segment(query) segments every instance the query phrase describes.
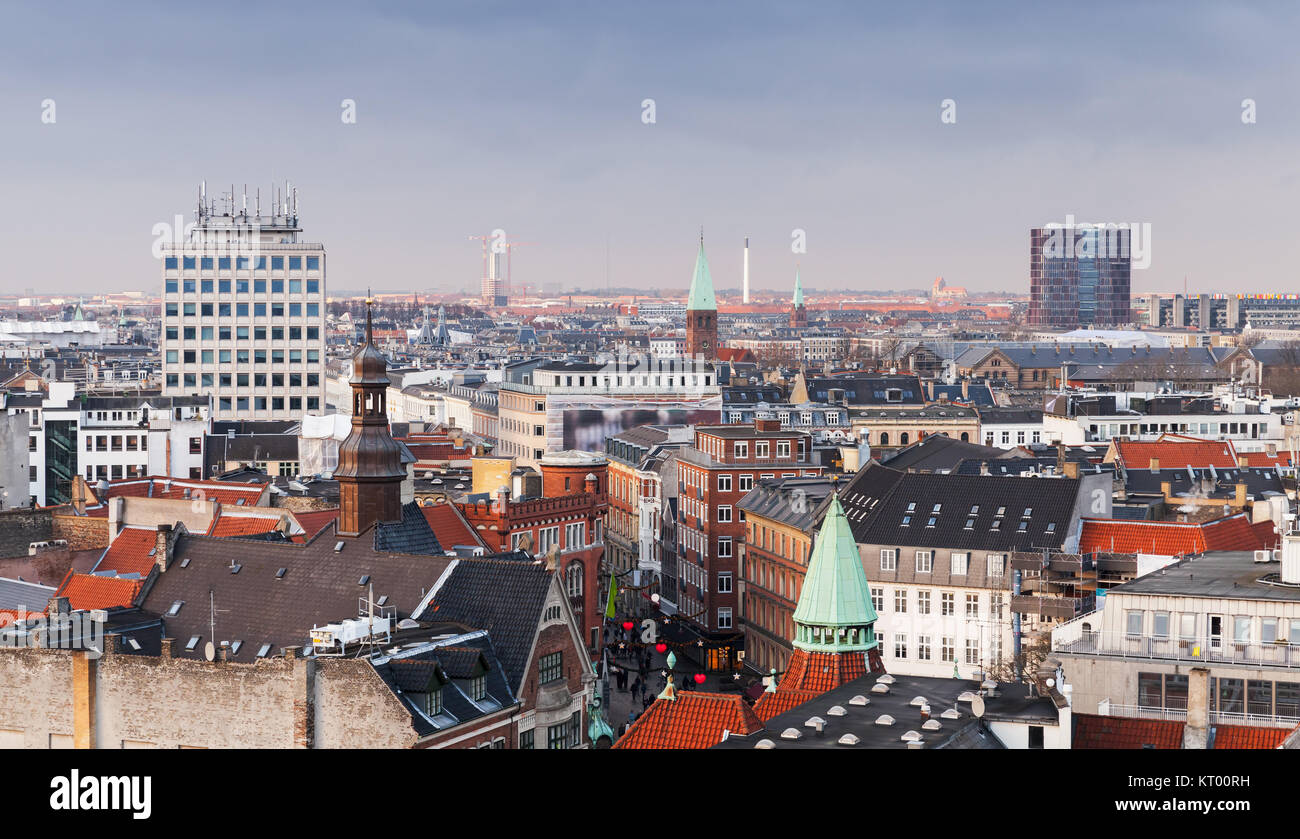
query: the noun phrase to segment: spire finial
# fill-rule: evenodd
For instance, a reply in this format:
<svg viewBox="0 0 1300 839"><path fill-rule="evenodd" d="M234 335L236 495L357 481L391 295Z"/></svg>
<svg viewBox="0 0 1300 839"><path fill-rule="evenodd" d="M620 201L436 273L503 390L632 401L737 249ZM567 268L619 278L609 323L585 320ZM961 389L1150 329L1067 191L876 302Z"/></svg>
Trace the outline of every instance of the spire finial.
<svg viewBox="0 0 1300 839"><path fill-rule="evenodd" d="M367 293L367 297L365 301L366 307L366 324L365 343L368 345L372 344L373 339L372 324L372 308L374 303L369 287Z"/></svg>
<svg viewBox="0 0 1300 839"><path fill-rule="evenodd" d="M702 224L700 230L700 244L703 248L704 234L704 229Z"/></svg>

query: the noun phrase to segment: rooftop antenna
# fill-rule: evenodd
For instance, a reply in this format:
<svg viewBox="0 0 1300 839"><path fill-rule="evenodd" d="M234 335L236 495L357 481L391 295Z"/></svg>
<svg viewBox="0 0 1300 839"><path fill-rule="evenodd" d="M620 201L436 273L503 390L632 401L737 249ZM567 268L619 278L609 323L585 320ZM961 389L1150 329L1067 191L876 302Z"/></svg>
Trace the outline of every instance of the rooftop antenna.
<svg viewBox="0 0 1300 839"><path fill-rule="evenodd" d="M260 186L256 191L256 212L259 219L261 215L260 204Z"/></svg>

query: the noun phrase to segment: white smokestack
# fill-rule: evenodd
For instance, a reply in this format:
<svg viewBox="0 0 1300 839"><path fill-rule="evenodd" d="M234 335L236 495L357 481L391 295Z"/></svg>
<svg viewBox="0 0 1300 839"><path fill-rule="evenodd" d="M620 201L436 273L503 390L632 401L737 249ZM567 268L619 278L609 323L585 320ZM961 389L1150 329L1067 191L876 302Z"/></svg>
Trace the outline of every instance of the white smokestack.
<svg viewBox="0 0 1300 839"><path fill-rule="evenodd" d="M749 268L749 247L748 236L745 240L743 262L743 271L742 302L749 305L750 299Z"/></svg>

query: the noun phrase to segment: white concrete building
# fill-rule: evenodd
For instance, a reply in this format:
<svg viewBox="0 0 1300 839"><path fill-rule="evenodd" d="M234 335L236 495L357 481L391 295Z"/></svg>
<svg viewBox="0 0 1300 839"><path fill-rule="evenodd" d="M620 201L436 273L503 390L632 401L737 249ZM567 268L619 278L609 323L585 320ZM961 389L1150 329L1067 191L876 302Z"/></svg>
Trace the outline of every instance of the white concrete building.
<svg viewBox="0 0 1300 839"><path fill-rule="evenodd" d="M247 195L239 211L232 193L221 215L203 191L194 226L158 248L163 270L163 312L161 346L165 396L211 393L217 419L299 419L305 412L320 412L325 404L324 350L325 342L326 260L323 244L301 242L296 191L286 190L286 198L276 200L270 214L249 213Z"/></svg>

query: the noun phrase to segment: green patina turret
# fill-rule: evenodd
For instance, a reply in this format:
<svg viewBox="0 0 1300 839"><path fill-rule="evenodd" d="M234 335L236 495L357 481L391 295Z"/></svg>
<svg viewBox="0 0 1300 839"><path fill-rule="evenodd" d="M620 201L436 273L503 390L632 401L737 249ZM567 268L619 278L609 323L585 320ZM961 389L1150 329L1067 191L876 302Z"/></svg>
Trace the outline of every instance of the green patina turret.
<svg viewBox="0 0 1300 839"><path fill-rule="evenodd" d="M811 652L842 653L865 652L879 647L873 628L878 616L872 605L870 586L863 568L857 545L837 494L832 493L831 502L814 545L798 604L793 615L795 629L794 648Z"/></svg>
<svg viewBox="0 0 1300 839"><path fill-rule="evenodd" d="M701 238L687 305L687 311L716 311L717 305L708 262L704 251L703 236Z"/></svg>
<svg viewBox="0 0 1300 839"><path fill-rule="evenodd" d="M797 268L793 299L793 305L796 307L802 307L804 304L804 298L800 274Z"/></svg>

